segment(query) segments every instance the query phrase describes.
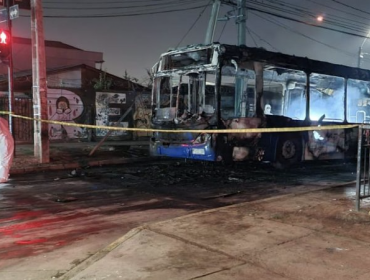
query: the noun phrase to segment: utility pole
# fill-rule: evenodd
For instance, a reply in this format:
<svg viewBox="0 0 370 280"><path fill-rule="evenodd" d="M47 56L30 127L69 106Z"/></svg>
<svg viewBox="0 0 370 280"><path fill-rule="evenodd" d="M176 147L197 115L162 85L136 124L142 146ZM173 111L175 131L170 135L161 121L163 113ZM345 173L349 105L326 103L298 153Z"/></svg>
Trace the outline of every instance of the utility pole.
<svg viewBox="0 0 370 280"><path fill-rule="evenodd" d="M34 118L44 120L48 119L47 110L47 96L46 69L45 50L42 5L42 0L31 0L31 28L32 50L32 67L33 89L33 102ZM38 121L34 121L34 154L38 159L40 163L47 163L50 161L49 150L49 143L48 124Z"/></svg>
<svg viewBox="0 0 370 280"><path fill-rule="evenodd" d="M360 46L359 49L358 56L357 67L360 68L361 68L361 64L362 54L362 46Z"/></svg>
<svg viewBox="0 0 370 280"><path fill-rule="evenodd" d="M8 58L8 76L9 106L9 112L13 113L14 107L14 84L13 65L13 61L12 52L13 48L12 29L12 22L10 18L10 8L11 2L10 0L6 0L7 17L8 31L10 36L9 41L11 45L10 46L10 52ZM12 134L13 138L15 138L15 134L13 118L11 114L9 116L9 129ZM14 148L14 152L15 154L15 150Z"/></svg>
<svg viewBox="0 0 370 280"><path fill-rule="evenodd" d="M237 9L236 22L238 30L238 35L237 42L239 46L246 45L246 0L238 0L237 5ZM244 88L244 80L242 76L236 75L235 90L237 92L237 96L235 99L235 103L236 113L242 117L246 117L246 113L247 100L246 91ZM238 69L237 67L236 73Z"/></svg>
<svg viewBox="0 0 370 280"><path fill-rule="evenodd" d="M237 9L238 9L238 13L236 21L238 28L238 45L246 45L246 10L247 12L246 4L246 0L238 0L238 4Z"/></svg>
<svg viewBox="0 0 370 280"><path fill-rule="evenodd" d="M236 16L236 22L238 29L238 45L246 45L246 15L247 9L246 4L246 0L237 0L237 4L230 2L226 3L233 6L237 6L238 13ZM221 0L214 0L211 14L206 34L205 44L209 44L213 43L213 40L219 13L220 8L221 4Z"/></svg>
<svg viewBox="0 0 370 280"><path fill-rule="evenodd" d="M221 1L219 0L214 0L212 10L211 15L208 26L206 34L205 43L206 45L209 44L213 43L214 35L217 21L220 8L221 4Z"/></svg>

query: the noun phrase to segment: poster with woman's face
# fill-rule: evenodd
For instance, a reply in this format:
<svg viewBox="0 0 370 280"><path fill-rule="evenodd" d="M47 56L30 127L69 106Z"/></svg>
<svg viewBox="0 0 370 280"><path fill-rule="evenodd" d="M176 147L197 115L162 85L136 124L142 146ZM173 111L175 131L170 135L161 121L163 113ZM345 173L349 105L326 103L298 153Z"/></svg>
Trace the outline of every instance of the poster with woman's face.
<svg viewBox="0 0 370 280"><path fill-rule="evenodd" d="M72 91L61 89L48 89L48 114L49 120L53 120L57 121L75 123L75 119L79 117L83 113L84 107L80 97ZM49 135L50 139L67 139L82 138L86 137L85 129L77 127L55 124L49 124Z"/></svg>

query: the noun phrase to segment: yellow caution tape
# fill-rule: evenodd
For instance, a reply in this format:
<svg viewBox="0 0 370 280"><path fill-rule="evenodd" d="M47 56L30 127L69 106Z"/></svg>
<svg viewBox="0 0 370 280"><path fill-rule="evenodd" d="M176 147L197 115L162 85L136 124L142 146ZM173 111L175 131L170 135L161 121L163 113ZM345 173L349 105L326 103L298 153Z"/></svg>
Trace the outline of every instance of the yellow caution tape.
<svg viewBox="0 0 370 280"><path fill-rule="evenodd" d="M46 123L51 124L56 124L66 126L78 127L83 128L89 128L96 129L96 128L109 130L124 131L151 132L179 133L256 133L279 132L293 132L312 131L325 130L344 129L355 128L361 126L357 124L341 125L314 126L300 127L290 127L268 128L256 128L234 129L216 129L202 130L188 129L190 130L176 129L173 130L165 129L134 128L121 127L103 126L91 125L74 123L40 119L38 118L33 118L20 115L13 114L7 111L0 111L0 114L3 114L18 118Z"/></svg>

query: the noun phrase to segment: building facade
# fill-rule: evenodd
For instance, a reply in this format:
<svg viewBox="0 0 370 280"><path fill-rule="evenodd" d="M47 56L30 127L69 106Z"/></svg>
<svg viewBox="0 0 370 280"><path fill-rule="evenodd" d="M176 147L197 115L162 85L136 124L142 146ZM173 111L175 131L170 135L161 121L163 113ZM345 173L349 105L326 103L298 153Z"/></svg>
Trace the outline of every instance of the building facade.
<svg viewBox="0 0 370 280"><path fill-rule="evenodd" d="M71 126L56 124L49 124L49 139L53 141L93 141L105 136L108 130L99 128L105 126L134 127L137 122L133 119L139 115L135 111L143 112L141 108L137 108L139 103L134 101L149 95L149 89L131 81L116 76L96 68L94 63L101 63L103 57L101 53L83 51L62 43L46 41L47 63L47 107L49 120L71 123ZM29 41L21 39L14 49L14 63L17 70L14 74L14 93L15 97L14 112L20 115L33 117L32 84L31 56L30 49ZM14 118L14 137L17 142L33 142L33 121ZM0 77L0 111L7 111L9 102L8 97L8 79L6 74L2 73ZM122 140L134 138L133 133L124 131L116 131L110 135L110 140ZM86 129L75 124L99 125L97 129ZM21 50L19 56L15 55L17 51ZM83 63L71 65L72 62Z"/></svg>

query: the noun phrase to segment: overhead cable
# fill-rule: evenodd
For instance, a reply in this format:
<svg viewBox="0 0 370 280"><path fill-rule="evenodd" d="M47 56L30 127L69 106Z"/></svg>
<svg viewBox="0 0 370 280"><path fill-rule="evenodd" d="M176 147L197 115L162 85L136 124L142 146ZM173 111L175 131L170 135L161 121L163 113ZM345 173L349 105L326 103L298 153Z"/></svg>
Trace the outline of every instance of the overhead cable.
<svg viewBox="0 0 370 280"><path fill-rule="evenodd" d="M210 0L208 3L200 13L196 20L195 21L190 27L188 30L181 39L177 45L176 48L179 47L179 46L185 38L190 32L194 27L204 13L206 9L211 3L214 0Z"/></svg>

